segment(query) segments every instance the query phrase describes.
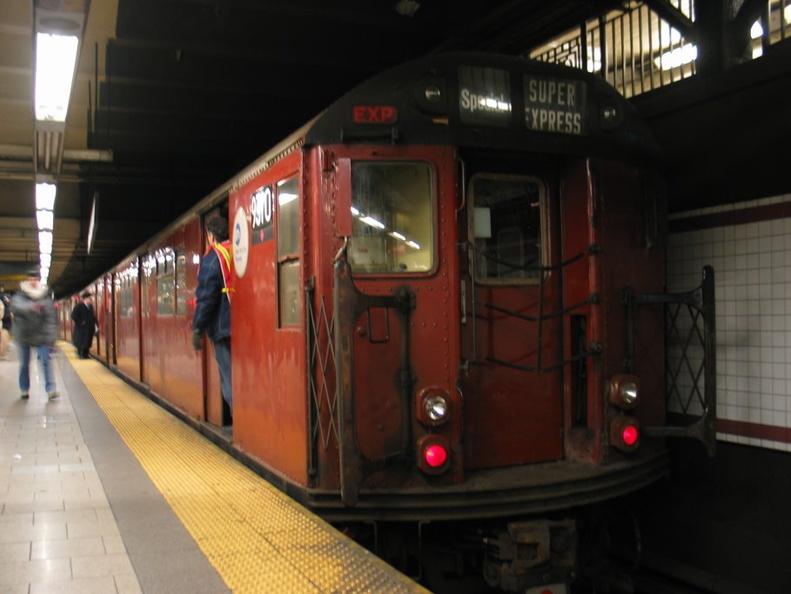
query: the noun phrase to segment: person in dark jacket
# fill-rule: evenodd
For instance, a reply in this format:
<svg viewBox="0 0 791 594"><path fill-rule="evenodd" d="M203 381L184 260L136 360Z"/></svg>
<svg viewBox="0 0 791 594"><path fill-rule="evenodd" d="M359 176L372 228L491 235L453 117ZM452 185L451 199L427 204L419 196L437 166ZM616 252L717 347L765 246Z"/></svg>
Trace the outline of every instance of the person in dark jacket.
<svg viewBox="0 0 791 594"><path fill-rule="evenodd" d="M192 323L193 334L192 341L195 350L202 349L202 334L206 334L213 344L219 371L222 395L232 412L231 340L230 314L231 270L232 262L228 237L228 223L226 218L217 216L208 222L206 228L209 248L200 263L196 293L196 306Z"/></svg>
<svg viewBox="0 0 791 594"><path fill-rule="evenodd" d="M49 295L49 288L41 282L38 269L29 271L27 280L20 282L20 290L15 293L11 300L11 308L14 318L14 338L19 352L19 386L21 393L21 398L25 400L29 398L30 382L30 360L31 348L36 348L45 381L45 388L50 401L58 398L50 363L51 352L57 337L57 313L53 302Z"/></svg>
<svg viewBox="0 0 791 594"><path fill-rule="evenodd" d="M82 359L88 359L96 326L96 318L93 303L93 297L90 292L86 291L81 294L81 299L74 307L71 313L71 318L74 323L72 338L73 343L77 350L78 357Z"/></svg>
<svg viewBox="0 0 791 594"><path fill-rule="evenodd" d="M2 319L2 328L0 331L0 359L6 360L9 359L8 352L8 348L11 338L12 316L10 304L11 297L5 290L4 286L0 284L0 308L3 312Z"/></svg>

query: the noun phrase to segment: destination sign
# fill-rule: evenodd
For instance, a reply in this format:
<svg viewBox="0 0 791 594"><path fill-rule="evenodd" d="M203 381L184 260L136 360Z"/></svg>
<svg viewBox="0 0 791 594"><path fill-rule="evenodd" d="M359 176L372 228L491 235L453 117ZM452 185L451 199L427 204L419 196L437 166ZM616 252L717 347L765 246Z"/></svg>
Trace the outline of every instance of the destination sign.
<svg viewBox="0 0 791 594"><path fill-rule="evenodd" d="M467 66L462 66L459 70L459 105L461 121L468 124L475 124L507 126L511 123L512 108L509 73L504 70L491 68Z"/></svg>
<svg viewBox="0 0 791 594"><path fill-rule="evenodd" d="M581 135L586 133L586 84L582 81L530 75L525 75L524 80L525 110L525 122L529 130L547 132Z"/></svg>

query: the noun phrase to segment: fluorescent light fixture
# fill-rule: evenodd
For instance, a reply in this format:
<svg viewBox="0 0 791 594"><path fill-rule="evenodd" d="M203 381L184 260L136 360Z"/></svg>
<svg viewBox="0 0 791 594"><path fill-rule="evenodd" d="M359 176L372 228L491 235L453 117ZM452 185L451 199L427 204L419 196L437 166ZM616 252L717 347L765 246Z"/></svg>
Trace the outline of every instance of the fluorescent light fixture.
<svg viewBox="0 0 791 594"><path fill-rule="evenodd" d="M402 241L405 241L406 239L407 238L403 235L397 232L394 231L390 233L391 236Z"/></svg>
<svg viewBox="0 0 791 594"><path fill-rule="evenodd" d="M356 207L352 206L351 207L351 212L354 216L358 216L360 213L360 212Z"/></svg>
<svg viewBox="0 0 791 594"><path fill-rule="evenodd" d="M87 241L87 253L90 254L93 248L98 228L98 211L99 191L94 191L93 200L90 214Z"/></svg>
<svg viewBox="0 0 791 594"><path fill-rule="evenodd" d="M413 241L410 240L406 242L406 246L407 245L415 249L420 249L420 245Z"/></svg>
<svg viewBox="0 0 791 594"><path fill-rule="evenodd" d="M51 262L52 258L51 254L40 254L40 259L41 267L49 269L51 265Z"/></svg>
<svg viewBox="0 0 791 594"><path fill-rule="evenodd" d="M36 121L65 122L73 83L79 44L79 37L42 33L37 33L36 38L35 99Z"/></svg>
<svg viewBox="0 0 791 594"><path fill-rule="evenodd" d="M653 61L657 66L661 66L662 70L668 70L679 67L694 61L697 57L697 47L693 44L685 44L684 46L664 53Z"/></svg>
<svg viewBox="0 0 791 594"><path fill-rule="evenodd" d="M55 184L47 183L37 183L36 188L36 210L49 210L53 212L57 188Z"/></svg>
<svg viewBox="0 0 791 594"><path fill-rule="evenodd" d="M369 216L361 217L360 221L365 223L375 228L384 229L385 225L381 222Z"/></svg>
<svg viewBox="0 0 791 594"><path fill-rule="evenodd" d="M52 254L53 236L52 231L39 231L38 235L39 243L39 252Z"/></svg>
<svg viewBox="0 0 791 594"><path fill-rule="evenodd" d="M293 193L283 192L278 194L278 201L281 206L289 203L297 199L298 195Z"/></svg>
<svg viewBox="0 0 791 594"><path fill-rule="evenodd" d="M36 213L37 224L39 230L54 230L54 215L53 211L49 210L37 210Z"/></svg>

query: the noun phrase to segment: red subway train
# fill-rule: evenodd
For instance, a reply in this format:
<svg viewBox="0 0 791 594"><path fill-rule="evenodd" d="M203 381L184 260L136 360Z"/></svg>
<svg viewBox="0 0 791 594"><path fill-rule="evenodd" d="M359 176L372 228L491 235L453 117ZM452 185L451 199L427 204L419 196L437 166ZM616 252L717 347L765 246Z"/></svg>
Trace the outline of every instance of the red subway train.
<svg viewBox="0 0 791 594"><path fill-rule="evenodd" d="M667 436L688 435L714 447L713 271L706 267L700 285L683 294L665 294L666 198L657 146L631 106L602 80L585 72L519 58L471 53L431 55L387 71L358 86L216 190L93 284L100 328L92 354L241 458L295 499L332 522L411 523L419 535L446 521L478 526L458 538L482 556L477 563L488 582L504 590L561 592L579 573L577 511L633 492L668 474ZM224 406L210 343L198 353L191 346L191 324L200 257L206 251L205 222L219 213L227 217L232 248L232 411ZM64 336L68 336L67 308L62 308Z"/></svg>

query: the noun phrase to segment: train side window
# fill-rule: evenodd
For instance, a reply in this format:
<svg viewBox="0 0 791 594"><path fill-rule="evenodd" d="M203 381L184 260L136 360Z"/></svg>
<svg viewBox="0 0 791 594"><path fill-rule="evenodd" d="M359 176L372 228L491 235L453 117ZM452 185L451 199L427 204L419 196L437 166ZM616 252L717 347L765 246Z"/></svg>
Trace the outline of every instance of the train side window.
<svg viewBox="0 0 791 594"><path fill-rule="evenodd" d="M129 280L125 273L121 273L121 278L116 281L118 293L118 316L122 318L129 317L129 304L131 301L131 289Z"/></svg>
<svg viewBox="0 0 791 594"><path fill-rule="evenodd" d="M470 236L474 238L474 253L476 281L506 284L530 282L536 282L540 274L540 266L545 262L543 218L544 186L539 180L530 177L498 175L478 175L472 177L470 184L470 198L472 205L470 221Z"/></svg>
<svg viewBox="0 0 791 594"><path fill-rule="evenodd" d="M300 204L298 182L297 176L277 183L277 233L279 322L280 326L295 325L300 323L300 262L299 258Z"/></svg>
<svg viewBox="0 0 791 594"><path fill-rule="evenodd" d="M141 309L140 313L141 317L145 319L149 317L150 313L149 288L153 271L157 267L152 255L148 254L141 262L142 270L141 284L140 288L141 296Z"/></svg>
<svg viewBox="0 0 791 594"><path fill-rule="evenodd" d="M186 257L184 249L177 249L175 253L175 284L176 306L176 315L186 315L187 309L186 269Z"/></svg>
<svg viewBox="0 0 791 594"><path fill-rule="evenodd" d="M161 316L174 315L175 291L174 254L172 249L167 249L157 254L157 275L156 284L157 290L156 295L157 311L157 315Z"/></svg>
<svg viewBox="0 0 791 594"><path fill-rule="evenodd" d="M135 260L127 269L120 272L120 280L116 280L119 291L118 308L118 315L122 318L130 318L134 316L134 303L133 298L139 272L137 261ZM143 286L146 286L144 281Z"/></svg>
<svg viewBox="0 0 791 594"><path fill-rule="evenodd" d="M367 162L357 161L352 163L352 210L353 220L352 237L349 244L349 262L354 273L361 274L383 274L429 272L434 268L434 194L431 167L425 162Z"/></svg>

